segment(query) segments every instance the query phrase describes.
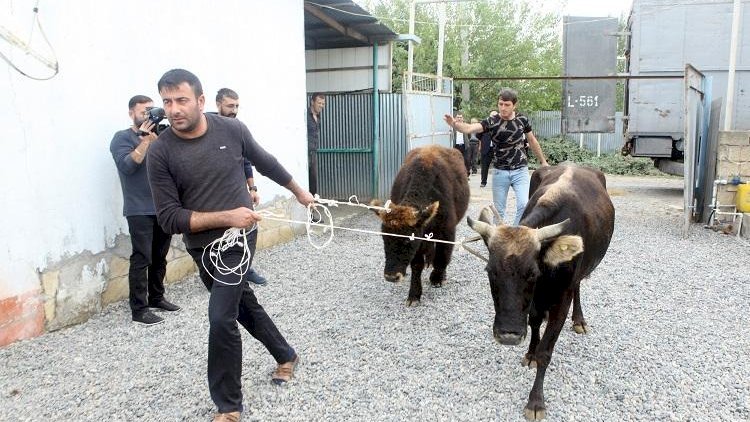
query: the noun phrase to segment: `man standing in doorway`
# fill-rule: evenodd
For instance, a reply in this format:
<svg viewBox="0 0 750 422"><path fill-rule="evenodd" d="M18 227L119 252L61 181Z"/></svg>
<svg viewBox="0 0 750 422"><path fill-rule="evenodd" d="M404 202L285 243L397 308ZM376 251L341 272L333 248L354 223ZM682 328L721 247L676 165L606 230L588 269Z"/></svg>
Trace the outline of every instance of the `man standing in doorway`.
<svg viewBox="0 0 750 422"><path fill-rule="evenodd" d="M166 272L166 256L170 247L171 236L163 231L157 222L156 212L148 181L145 160L151 145L158 138L154 132L155 124L148 117L148 110L153 108L153 101L148 96L136 95L129 100L129 116L133 124L130 128L116 132L110 144L110 150L117 168L123 194L123 214L127 220L132 248L129 271L129 302L133 321L146 325L162 323L164 319L150 311L149 307L169 311L178 311L180 307L171 303L164 298L164 279Z"/></svg>
<svg viewBox="0 0 750 422"><path fill-rule="evenodd" d="M216 99L216 104L219 115L230 118L236 118L239 108L239 98L236 92L228 88L222 88L217 92ZM249 160L245 159L243 163L248 190L252 200L253 209L259 204L260 198L257 187L254 182L254 178L252 164ZM257 285L263 285L267 284L267 279L258 273L254 268L250 267L245 275L247 280Z"/></svg>
<svg viewBox="0 0 750 422"><path fill-rule="evenodd" d="M469 165L467 158L467 152L466 139L467 137L461 132L457 129L455 127L452 135L453 147L461 152L467 173L467 177L469 177L471 173ZM457 122L464 124L464 118L463 113L459 111L455 115L453 119Z"/></svg>
<svg viewBox="0 0 750 422"><path fill-rule="evenodd" d="M501 220L496 224L504 224L505 213L508 190L512 187L516 196L516 213L513 225L518 225L528 200L530 183L526 142L543 167L548 165L542 151L538 141L533 133L530 121L526 116L516 113L517 94L513 89L503 88L499 95L497 106L500 114L486 118L478 123L468 124L464 122L458 121L449 115L444 115L444 120L454 129L463 133L477 133L483 131L490 131L490 138L494 146L494 172L492 182L493 201L500 215Z"/></svg>
<svg viewBox="0 0 750 422"><path fill-rule="evenodd" d="M242 166L244 158L251 161L257 170L293 193L300 204L307 206L314 203L312 195L300 187L282 165L256 142L247 127L241 121L203 113L205 102L201 83L195 75L185 69L173 69L163 75L157 85L167 117L172 125L162 133L152 149L147 166L159 223L169 233L181 233L189 252L200 269L200 276L210 293L208 308L209 328L207 369L210 394L218 409L213 421L240 421L242 409L242 341L237 322L266 347L278 364L270 379L281 386L291 380L300 357L287 342L258 301L249 284L232 273L221 269L204 249L217 239L221 239L228 228L251 229L262 217L252 210ZM256 230L251 230L246 239L219 252L222 265L228 268L237 267L249 256L251 265L255 250L246 251L245 245L255 245Z"/></svg>
<svg viewBox="0 0 750 422"><path fill-rule="evenodd" d="M310 193L314 195L318 193L318 162L317 151L319 147L320 139L320 115L326 103L325 95L317 92L311 95L310 106L307 115L308 156L309 186Z"/></svg>

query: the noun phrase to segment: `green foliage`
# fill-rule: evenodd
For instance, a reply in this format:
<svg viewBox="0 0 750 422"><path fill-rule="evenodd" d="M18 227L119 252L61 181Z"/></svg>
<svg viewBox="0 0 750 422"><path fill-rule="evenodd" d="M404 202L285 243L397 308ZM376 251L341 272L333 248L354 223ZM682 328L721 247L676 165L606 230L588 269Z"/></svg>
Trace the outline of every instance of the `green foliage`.
<svg viewBox="0 0 750 422"><path fill-rule="evenodd" d="M528 0L495 0L450 3L446 5L446 25L443 74L448 77L483 77L543 75L560 75L562 67L561 44L558 29L560 17L552 13L544 14ZM552 110L560 108L562 94L560 81L489 81L485 82L460 82L454 88L455 108L463 110L468 117L485 118L496 106L498 93L501 87L509 87L519 91L519 108L527 112L537 110ZM415 33L423 42L414 49L414 72L436 74L438 43L438 6L434 4L421 4L416 7ZM368 10L397 33L408 33L409 0L371 0L366 2ZM395 43L394 48L394 91L401 90L403 74L407 69L407 43ZM461 98L464 84L468 86L470 99Z"/></svg>
<svg viewBox="0 0 750 422"><path fill-rule="evenodd" d="M552 165L567 161L598 169L607 174L626 175L665 175L655 168L651 159L642 157L623 156L619 154L608 154L598 157L593 153L585 149L581 150L573 141L559 137L539 140L547 162ZM538 167L538 162L532 153L529 160L532 168Z"/></svg>

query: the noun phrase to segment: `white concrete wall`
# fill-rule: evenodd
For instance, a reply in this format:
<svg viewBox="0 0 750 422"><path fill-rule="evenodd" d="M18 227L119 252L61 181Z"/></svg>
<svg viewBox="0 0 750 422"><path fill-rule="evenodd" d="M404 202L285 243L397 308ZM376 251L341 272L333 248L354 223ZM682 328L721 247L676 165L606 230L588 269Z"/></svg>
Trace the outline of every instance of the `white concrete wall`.
<svg viewBox="0 0 750 422"><path fill-rule="evenodd" d="M306 187L305 65L302 0L250 1L126 1L69 0L40 2L42 25L59 60L60 74L46 82L35 81L22 76L0 60L0 122L2 145L0 172L0 300L40 289L39 272L54 263L87 251L97 253L112 245L117 234L127 232L127 224L121 215L122 195L108 145L114 132L129 126L127 103L132 94L145 94L160 102L156 84L161 75L170 68L185 67L202 79L208 112L213 110L216 90L227 86L237 91L242 99L240 116L261 144L278 158L300 184ZM35 0L0 0L0 25L14 29L21 39L28 36ZM265 200L278 194L289 197L288 191L261 177L257 183ZM0 38L0 51L23 64L23 56ZM28 65L27 70L43 77L44 69ZM42 49L37 29L33 40L36 47Z"/></svg>
<svg viewBox="0 0 750 422"><path fill-rule="evenodd" d="M305 51L306 57L307 79L307 88L309 92L344 92L373 88L372 72L373 52L373 47L358 47L352 48L309 50ZM391 91L392 83L391 79L392 69L392 44L378 46L378 67L384 66L378 72L378 85L380 91Z"/></svg>

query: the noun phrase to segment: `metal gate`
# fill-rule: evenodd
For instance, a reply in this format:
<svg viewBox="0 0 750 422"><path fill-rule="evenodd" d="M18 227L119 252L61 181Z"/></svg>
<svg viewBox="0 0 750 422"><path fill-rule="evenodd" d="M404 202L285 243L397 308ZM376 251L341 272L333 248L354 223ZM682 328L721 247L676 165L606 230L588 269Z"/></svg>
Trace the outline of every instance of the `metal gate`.
<svg viewBox="0 0 750 422"><path fill-rule="evenodd" d="M451 147L450 129L443 120L443 115L452 112L452 80L448 78L438 78L432 75L413 75L419 80L413 86L413 90L403 94L386 93L326 94L326 106L321 117L321 137L318 152L319 169L318 179L320 196L327 198L345 200L355 194L361 203L376 198L384 200L389 198L392 183L408 151L419 146L435 144ZM377 107L377 113L373 113L375 103Z"/></svg>

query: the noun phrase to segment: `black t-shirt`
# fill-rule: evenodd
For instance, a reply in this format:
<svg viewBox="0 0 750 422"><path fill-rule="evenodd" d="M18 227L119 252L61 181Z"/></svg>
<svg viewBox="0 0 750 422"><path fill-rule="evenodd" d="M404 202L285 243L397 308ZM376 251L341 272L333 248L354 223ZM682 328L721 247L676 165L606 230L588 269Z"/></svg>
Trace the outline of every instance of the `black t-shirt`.
<svg viewBox="0 0 750 422"><path fill-rule="evenodd" d="M516 114L515 118L508 120L504 120L498 115L489 117L481 121L482 126L486 132L489 132L490 139L492 140L495 158L494 163L495 168L508 170L515 169L528 165L528 160L525 134L532 131L531 123L527 117L521 114Z"/></svg>

